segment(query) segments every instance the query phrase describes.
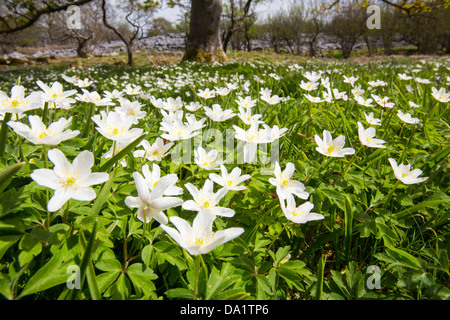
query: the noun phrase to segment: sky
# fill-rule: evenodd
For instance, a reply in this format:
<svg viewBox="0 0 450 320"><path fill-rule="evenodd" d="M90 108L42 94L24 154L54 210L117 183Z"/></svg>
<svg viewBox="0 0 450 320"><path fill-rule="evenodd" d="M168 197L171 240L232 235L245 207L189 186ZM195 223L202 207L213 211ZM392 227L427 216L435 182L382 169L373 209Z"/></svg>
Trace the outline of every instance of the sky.
<svg viewBox="0 0 450 320"><path fill-rule="evenodd" d="M281 8L287 8L291 1L283 0L270 0L272 1L267 1L257 5L256 12L258 16L264 17L268 15L269 13L277 11ZM180 8L174 7L176 8L169 8L165 6L154 16L157 17L163 17L168 20L172 22L176 22L179 20L181 12Z"/></svg>

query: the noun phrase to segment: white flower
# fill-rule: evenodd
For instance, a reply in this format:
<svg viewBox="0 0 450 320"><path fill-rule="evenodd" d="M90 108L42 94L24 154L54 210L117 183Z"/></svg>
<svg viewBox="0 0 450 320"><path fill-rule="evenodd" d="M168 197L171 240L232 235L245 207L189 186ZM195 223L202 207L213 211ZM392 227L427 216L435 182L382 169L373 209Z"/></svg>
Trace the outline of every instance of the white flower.
<svg viewBox="0 0 450 320"><path fill-rule="evenodd" d="M64 80L72 84L78 83L76 82L81 79L76 75L72 76L67 76L63 74L61 75Z"/></svg>
<svg viewBox="0 0 450 320"><path fill-rule="evenodd" d="M77 93L77 90L64 91L62 85L58 82L54 82L51 87L48 86L41 81L37 81L38 86L43 90L42 99L43 102L48 102L50 107L59 107L63 109L71 109L71 104L75 102L75 99L69 97Z"/></svg>
<svg viewBox="0 0 450 320"><path fill-rule="evenodd" d="M238 99L239 100L235 100L238 104L238 106L246 109L251 108L255 106L257 101L256 99L252 100L251 96L247 96L244 98L243 98L239 96Z"/></svg>
<svg viewBox="0 0 450 320"><path fill-rule="evenodd" d="M118 99L123 97L124 93L123 91L116 90L118 89L113 89L113 91L104 91L105 97L105 98L113 100L114 99Z"/></svg>
<svg viewBox="0 0 450 320"><path fill-rule="evenodd" d="M73 131L68 129L71 124L72 117L68 119L62 118L46 127L39 116L31 115L28 117L31 128L21 122L9 121L7 124L19 135L25 138L34 144L38 145L42 144L49 145L56 145L64 141L72 138L78 135L81 131L77 130Z"/></svg>
<svg viewBox="0 0 450 320"><path fill-rule="evenodd" d="M367 100L363 98L365 97L359 96L355 96L354 98L357 102L360 105L369 107L373 107L372 103L373 99L369 98Z"/></svg>
<svg viewBox="0 0 450 320"><path fill-rule="evenodd" d="M239 184L246 180L250 178L251 176L247 174L241 175L242 170L238 167L236 167L229 173L228 173L225 166L221 164L221 175L213 173L209 174L209 178L216 183L221 186L230 190L239 191L247 189L245 186L239 186Z"/></svg>
<svg viewBox="0 0 450 320"><path fill-rule="evenodd" d="M264 129L262 130L260 130L261 136L265 136L268 142L273 142L278 139L285 135L285 134L288 130L288 128L281 128L281 129L276 125L274 125L271 129L267 124L263 124Z"/></svg>
<svg viewBox="0 0 450 320"><path fill-rule="evenodd" d="M41 108L43 107L42 97L42 92L40 91L33 92L29 95L25 97L25 88L20 85L16 85L11 88L11 97L9 97L2 91L0 91L0 112L16 114L25 112L31 110Z"/></svg>
<svg viewBox="0 0 450 320"><path fill-rule="evenodd" d="M352 85L350 86L353 86L355 82L359 79L358 77L354 77L352 76L348 77L344 75L344 83L348 83Z"/></svg>
<svg viewBox="0 0 450 320"><path fill-rule="evenodd" d="M175 196L183 194L183 189L179 187L175 186L175 184L178 180L177 174L169 174L161 177L161 171L159 165L154 163L152 167L152 171L149 170L148 164L142 165L142 173L147 183L150 190L154 190L157 185L161 181L166 180L168 181L168 185L165 190L164 195L169 196Z"/></svg>
<svg viewBox="0 0 450 320"><path fill-rule="evenodd" d="M140 142L138 146L142 146L145 150L137 150L133 152L133 157L144 157L150 161L160 161L167 155L167 151L173 146L174 142L169 142L165 144L162 138L157 138L152 145L145 139Z"/></svg>
<svg viewBox="0 0 450 320"><path fill-rule="evenodd" d="M277 95L270 96L266 95L262 95L261 98L261 100L263 100L269 104L272 105L278 104L278 103L283 100Z"/></svg>
<svg viewBox="0 0 450 320"><path fill-rule="evenodd" d="M306 78L311 82L317 82L320 78L321 80L321 74L314 71L307 71L302 75Z"/></svg>
<svg viewBox="0 0 450 320"><path fill-rule="evenodd" d="M310 91L316 90L318 88L319 84L318 82L314 82L308 81L310 82L305 82L302 80L300 84L300 86L303 90Z"/></svg>
<svg viewBox="0 0 450 320"><path fill-rule="evenodd" d="M403 122L411 124L416 124L420 122L421 121L417 118L413 118L410 113L404 113L400 110L399 109L397 114L398 116Z"/></svg>
<svg viewBox="0 0 450 320"><path fill-rule="evenodd" d="M331 134L328 130L323 130L323 141L316 133L315 137L315 141L317 144L316 150L320 153L327 156L334 157L343 157L346 155L354 154L355 150L352 148L343 148L345 143L345 136L342 135L333 140Z"/></svg>
<svg viewBox="0 0 450 320"><path fill-rule="evenodd" d="M411 76L406 75L408 74L404 74L400 73L399 75L398 73L398 78L399 76L400 80L410 80L414 78Z"/></svg>
<svg viewBox="0 0 450 320"><path fill-rule="evenodd" d="M288 198L286 202L288 203L285 205L283 200L281 203L282 210L285 215L287 219L300 224L305 223L311 221L320 220L324 219L324 216L318 213L310 212L314 206L311 202L307 202L297 207L294 198Z"/></svg>
<svg viewBox="0 0 450 320"><path fill-rule="evenodd" d="M447 93L445 88L443 87L438 90L434 87L432 87L432 96L437 100L441 102L449 102L450 100L450 93Z"/></svg>
<svg viewBox="0 0 450 320"><path fill-rule="evenodd" d="M386 148L383 144L386 142L383 140L374 138L376 132L375 128L371 127L365 129L362 124L358 121L358 132L359 138L362 144L369 147L374 148Z"/></svg>
<svg viewBox="0 0 450 320"><path fill-rule="evenodd" d="M201 103L199 102L190 102L190 103L185 105L185 108L189 111L194 112L198 110L203 107Z"/></svg>
<svg viewBox="0 0 450 320"><path fill-rule="evenodd" d="M389 98L390 97L384 96L386 97L382 98L377 95L371 94L372 98L374 99L376 103L383 107L388 108L393 108L395 104L394 102L388 102Z"/></svg>
<svg viewBox="0 0 450 320"><path fill-rule="evenodd" d="M163 197L166 191L171 185L171 181L161 179L151 192L146 181L139 172L134 172L133 176L137 191L139 197L127 196L125 199L125 204L129 207L134 208L138 208L137 218L141 221L146 223L150 222L153 218L162 225L167 224L168 220L163 211L173 207L179 206L183 203L182 199L175 197Z"/></svg>
<svg viewBox="0 0 450 320"><path fill-rule="evenodd" d="M354 88L351 91L355 98L362 95L363 93L364 95L365 90L360 87L362 86L358 86Z"/></svg>
<svg viewBox="0 0 450 320"><path fill-rule="evenodd" d="M215 194L213 191L213 180L207 179L204 184L203 188L199 191L193 184L189 183L185 184L185 186L192 196L194 200L188 200L184 202L182 206L184 210L195 211L207 211L213 215L227 217L232 217L235 213L233 209L218 206L221 199L227 194L228 190L227 188L223 188L219 189Z"/></svg>
<svg viewBox="0 0 450 320"><path fill-rule="evenodd" d="M411 170L411 164L405 165L402 164L398 165L395 159L391 158L388 159L393 169L395 177L399 180L405 184L416 184L424 181L428 179L428 177L419 177L421 178L417 177L422 174L422 170L418 169Z"/></svg>
<svg viewBox="0 0 450 320"><path fill-rule="evenodd" d="M141 86L137 85L127 84L125 89L125 93L129 95L137 95L141 93Z"/></svg>
<svg viewBox="0 0 450 320"><path fill-rule="evenodd" d="M277 160L275 164L274 175L275 173L275 178L269 178L269 182L276 187L276 192L280 199L280 200L284 200L295 195L305 200L308 199L309 195L305 190L303 183L293 179L293 174L295 170L295 164L288 162L284 171L281 171L281 168Z"/></svg>
<svg viewBox="0 0 450 320"><path fill-rule="evenodd" d="M214 121L221 122L229 119L235 116L236 115L231 109L223 110L219 104L213 104L212 109L208 107L204 107L205 113L206 115Z"/></svg>
<svg viewBox="0 0 450 320"><path fill-rule="evenodd" d="M408 101L410 106L410 107L414 108L418 108L421 107L417 104L411 101Z"/></svg>
<svg viewBox="0 0 450 320"><path fill-rule="evenodd" d="M250 106L249 108L248 106L245 110L244 107L238 106L239 112L238 116L245 124L250 125L253 121L257 121L259 123L263 123L263 121L258 120L263 116L260 114L254 114L252 115Z"/></svg>
<svg viewBox="0 0 450 320"><path fill-rule="evenodd" d="M304 94L304 95L310 102L317 103L323 102L324 100L319 97L312 96L309 94Z"/></svg>
<svg viewBox="0 0 450 320"><path fill-rule="evenodd" d="M212 232L212 226L215 218L206 212L199 212L193 221L192 226L185 220L177 216L170 217L170 221L177 229L163 225L160 226L169 236L192 255L208 254L208 253L217 247L239 236L244 232L244 228L230 228Z"/></svg>
<svg viewBox="0 0 450 320"><path fill-rule="evenodd" d="M90 86L93 82L93 80L88 80L90 79L86 78L82 80L81 79L77 79L73 84L78 87L83 88Z"/></svg>
<svg viewBox="0 0 450 320"><path fill-rule="evenodd" d="M119 113L124 117L129 116L133 119L132 120L133 124L137 124L140 119L144 118L147 113L146 111L141 111L141 107L144 106L138 101L131 101L125 98L119 98L120 107L115 108L115 111Z"/></svg>
<svg viewBox="0 0 450 320"><path fill-rule="evenodd" d="M225 87L215 87L215 93L221 96L225 96L229 94L232 91L229 88Z"/></svg>
<svg viewBox="0 0 450 320"><path fill-rule="evenodd" d="M381 125L381 120L377 118L374 118L374 116L373 112L371 112L367 115L364 111L364 113L366 120L369 124L376 125Z"/></svg>
<svg viewBox="0 0 450 320"><path fill-rule="evenodd" d="M218 153L218 151L214 149L210 150L207 154L206 151L200 146L195 150L194 151L194 159L196 164L200 167L207 170L219 170L218 166L222 165L225 161L217 161Z"/></svg>
<svg viewBox="0 0 450 320"><path fill-rule="evenodd" d="M259 126L258 122L253 121L249 129L245 130L241 128L234 125L233 126L236 132L235 138L238 140L244 141L245 143L243 150L244 152L243 157L244 155L244 163L251 163L256 156L257 146L260 143L266 143L270 142L269 137L266 130L259 130L258 126Z"/></svg>
<svg viewBox="0 0 450 320"><path fill-rule="evenodd" d="M183 103L180 97L178 97L175 99L171 97L169 97L165 100L167 101L162 101L162 108L170 112L170 111L175 112L181 109L183 105Z"/></svg>
<svg viewBox="0 0 450 320"><path fill-rule="evenodd" d="M215 91L208 88L207 88L203 90L201 89L199 89L197 95L202 98L207 99L209 99L215 97Z"/></svg>
<svg viewBox="0 0 450 320"><path fill-rule="evenodd" d="M185 124L179 119L171 121L164 119L162 120L160 130L167 132L162 134L161 133L161 137L167 140L172 141L178 141L192 138L193 137L200 133L200 131L195 131L199 129L197 125L193 125Z"/></svg>
<svg viewBox="0 0 450 320"><path fill-rule="evenodd" d="M93 121L97 124L96 128L99 132L101 134L108 139L124 144L131 141L136 139L138 137L143 133L143 129L139 128L131 128L134 122L133 117L123 115L115 111L111 111L107 113L101 110L100 115L96 115L92 117Z"/></svg>
<svg viewBox="0 0 450 320"><path fill-rule="evenodd" d="M96 91L90 92L85 89L82 89L83 94L77 94L75 99L83 102L92 103L96 105L97 106L105 106L114 105L110 98L101 98L101 96Z"/></svg>
<svg viewBox="0 0 450 320"><path fill-rule="evenodd" d="M92 153L88 151L83 151L74 159L72 163L68 162L64 154L59 149L53 149L48 151L48 159L55 164L53 170L47 169L37 169L32 172L31 177L37 184L55 190L54 194L48 203L47 208L50 212L54 212L60 209L69 199L73 199L81 201L91 201L96 197L96 193L90 186L100 184L108 180L109 176L107 173L92 173L91 168L94 163L94 157Z"/></svg>

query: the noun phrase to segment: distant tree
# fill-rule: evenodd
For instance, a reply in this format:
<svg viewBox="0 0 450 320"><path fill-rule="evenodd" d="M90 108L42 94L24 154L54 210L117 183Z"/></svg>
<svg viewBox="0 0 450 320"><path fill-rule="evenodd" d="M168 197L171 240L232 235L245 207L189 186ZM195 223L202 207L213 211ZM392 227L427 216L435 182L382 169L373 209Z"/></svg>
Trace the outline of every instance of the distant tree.
<svg viewBox="0 0 450 320"><path fill-rule="evenodd" d="M103 22L106 27L114 32L114 33L126 46L128 61L128 65L134 65L133 49L133 45L139 34L142 34L144 27L149 20L154 11L157 6L149 6L136 0L121 1L119 8L116 8L116 11L120 11L126 17L119 25L115 26L108 16L108 8L106 0L102 0L101 8L103 15ZM110 1L108 6L111 6L112 1ZM114 8L110 7L110 11Z"/></svg>
<svg viewBox="0 0 450 320"><path fill-rule="evenodd" d="M335 13L327 27L327 32L336 39L336 41L342 53L344 59L349 58L358 39L367 31L366 20L366 10L363 8L355 6L350 3L340 8Z"/></svg>
<svg viewBox="0 0 450 320"><path fill-rule="evenodd" d="M151 19L150 25L146 34L147 37L151 37L154 36L167 34L176 31L176 29L169 20L168 20L163 17L159 17L152 20Z"/></svg>

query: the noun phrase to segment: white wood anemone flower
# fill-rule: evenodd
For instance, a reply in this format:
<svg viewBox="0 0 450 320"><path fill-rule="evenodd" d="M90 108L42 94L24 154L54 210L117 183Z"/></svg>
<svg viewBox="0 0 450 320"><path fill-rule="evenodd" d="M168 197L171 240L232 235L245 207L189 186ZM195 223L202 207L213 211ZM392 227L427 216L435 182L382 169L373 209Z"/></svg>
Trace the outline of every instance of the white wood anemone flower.
<svg viewBox="0 0 450 320"><path fill-rule="evenodd" d="M328 130L323 130L323 140L316 134L314 138L318 146L316 148L317 151L322 154L331 157L343 157L346 155L350 155L355 153L355 150L352 148L344 148L345 142L345 136L341 135L333 140L331 134Z"/></svg>
<svg viewBox="0 0 450 320"><path fill-rule="evenodd" d="M193 220L192 226L185 220L179 217L175 216L170 217L170 221L177 229L165 225L161 225L161 228L176 242L191 255L200 255L209 253L217 247L238 237L244 232L244 229L237 227L225 229L213 232L212 227L215 217L205 211L200 211Z"/></svg>
<svg viewBox="0 0 450 320"><path fill-rule="evenodd" d="M284 214L287 219L292 221L292 222L301 224L306 223L310 221L320 220L324 219L324 216L320 214L312 212L311 211L315 206L310 202L306 202L299 206L296 206L295 200L292 198L286 198L286 204L283 200L281 203L281 207Z"/></svg>
<svg viewBox="0 0 450 320"><path fill-rule="evenodd" d="M410 164L406 165L402 164L398 165L396 160L392 158L388 159L393 169L395 177L399 180L405 184L415 184L426 181L429 177L418 177L423 173L422 170L418 169L410 170L412 169Z"/></svg>
<svg viewBox="0 0 450 320"><path fill-rule="evenodd" d="M36 145L46 144L47 145L56 145L64 141L72 138L78 135L81 131L77 130L71 131L73 130L68 129L71 124L72 117L68 119L62 118L55 122L54 122L47 127L42 121L40 117L36 115L30 115L29 118L30 127L20 122L10 121L7 123L14 131L16 133Z"/></svg>
<svg viewBox="0 0 450 320"><path fill-rule="evenodd" d="M218 206L221 199L227 194L228 190L227 188L222 188L215 192L213 190L213 180L207 179L204 184L203 188L199 190L197 187L190 183L185 184L186 189L189 191L193 198L193 200L188 200L184 202L182 206L184 210L195 211L206 211L215 216L232 217L235 213L233 209Z"/></svg>
<svg viewBox="0 0 450 320"><path fill-rule="evenodd" d="M212 108L206 107L202 108L205 110L206 117L207 116L212 120L216 122L222 122L231 118L235 116L236 115L231 109L227 109L223 110L221 106L218 104L214 104L213 103Z"/></svg>
<svg viewBox="0 0 450 320"><path fill-rule="evenodd" d="M223 165L220 166L221 171L221 175L213 173L209 174L209 178L216 183L221 186L229 190L238 191L246 190L246 186L240 185L239 184L252 177L248 174L241 175L242 171L240 167L236 167L228 174L226 167Z"/></svg>
<svg viewBox="0 0 450 320"><path fill-rule="evenodd" d="M360 142L364 145L371 148L385 148L387 147L383 144L387 141L380 139L374 138L376 133L376 129L372 127L365 129L362 124L358 121L358 134Z"/></svg>
<svg viewBox="0 0 450 320"><path fill-rule="evenodd" d="M86 150L81 152L71 163L67 160L63 152L57 149L48 150L48 157L50 161L54 163L53 169L36 169L31 174L31 178L39 185L55 190L53 197L49 201L47 205L47 211L54 212L60 209L69 199L73 199L81 201L90 201L96 198L96 193L91 186L103 183L109 179L108 173L98 172L91 172L91 169L94 164L94 157L92 152Z"/></svg>
<svg viewBox="0 0 450 320"><path fill-rule="evenodd" d="M173 183L168 179L160 179L159 181L152 190L150 190L147 182L139 172L134 172L133 176L138 195L137 197L131 196L127 196L125 199L125 204L131 208L138 208L137 218L144 223L149 223L153 218L161 224L167 224L168 220L163 211L164 211L170 208L179 206L183 203L182 199L175 197L164 197L167 190Z"/></svg>
<svg viewBox="0 0 450 320"><path fill-rule="evenodd" d="M35 109L43 108L42 91L35 91L31 93L27 96L25 96L25 88L20 85L16 85L11 88L10 97L9 97L2 91L0 91L0 112L16 114Z"/></svg>
<svg viewBox="0 0 450 320"><path fill-rule="evenodd" d="M75 102L75 99L69 97L77 93L77 90L64 91L62 84L58 82L54 82L50 87L46 84L39 80L35 83L43 90L42 101L49 103L49 107L58 107L66 110L72 108L71 104Z"/></svg>
<svg viewBox="0 0 450 320"><path fill-rule="evenodd" d="M276 192L280 200L284 200L288 198L293 198L293 194L305 200L308 199L309 195L305 190L304 184L298 181L293 179L293 174L295 170L295 166L293 163L287 162L285 170L281 171L281 168L277 160L275 164L274 175L275 173L275 178L269 178L269 182L276 187Z"/></svg>
<svg viewBox="0 0 450 320"><path fill-rule="evenodd" d="M173 146L173 142L164 143L164 140L158 137L152 145L145 139L140 142L138 146L142 146L145 150L137 150L133 152L133 157L144 157L150 161L160 161L169 154L167 153L169 149Z"/></svg>
<svg viewBox="0 0 450 320"><path fill-rule="evenodd" d="M235 135L235 139L245 142L243 149L243 159L244 163L251 163L254 159L256 155L257 149L258 144L267 143L271 142L271 138L268 133L265 129L259 130L259 124L257 121L253 121L249 129L245 130L235 125L233 127L236 133Z"/></svg>
<svg viewBox="0 0 450 320"><path fill-rule="evenodd" d="M445 88L443 87L438 90L436 89L438 88L433 87L432 90L432 96L437 100L440 102L441 102L445 103L450 101L450 93L447 93Z"/></svg>
<svg viewBox="0 0 450 320"><path fill-rule="evenodd" d="M217 159L218 155L218 151L214 149L213 149L208 152L200 146L196 149L194 149L194 159L196 164L201 168L202 168L206 170L219 170L219 166L223 164L224 164L225 161L218 161Z"/></svg>
<svg viewBox="0 0 450 320"><path fill-rule="evenodd" d="M96 130L106 138L117 142L123 144L129 143L139 137L143 133L143 129L139 128L131 128L134 121L133 117L127 116L115 111L111 111L107 113L101 110L100 115L96 115L91 118L97 125Z"/></svg>
<svg viewBox="0 0 450 320"><path fill-rule="evenodd" d="M161 171L159 165L153 162L152 171L150 171L148 164L142 165L142 173L147 183L150 190L154 190L159 182L167 179L168 183L168 186L165 191L163 195L170 196L175 196L183 194L183 189L179 187L175 186L175 185L178 180L178 176L175 174L169 174L161 177Z"/></svg>
<svg viewBox="0 0 450 320"><path fill-rule="evenodd" d="M410 124L416 124L420 122L421 121L417 118L411 117L413 116L409 113L404 113L400 110L398 110L397 116L404 122Z"/></svg>

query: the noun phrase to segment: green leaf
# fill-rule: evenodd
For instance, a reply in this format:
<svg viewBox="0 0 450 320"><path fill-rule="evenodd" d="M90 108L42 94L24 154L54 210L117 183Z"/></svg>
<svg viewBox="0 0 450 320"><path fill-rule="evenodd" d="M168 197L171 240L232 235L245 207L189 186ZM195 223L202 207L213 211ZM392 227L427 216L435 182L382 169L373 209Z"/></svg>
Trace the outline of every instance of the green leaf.
<svg viewBox="0 0 450 320"><path fill-rule="evenodd" d="M18 297L19 298L39 292L40 292L66 282L70 274L66 272L66 268L63 268L64 262L65 250L58 250L53 256L46 264L42 267L30 278L21 292Z"/></svg>
<svg viewBox="0 0 450 320"><path fill-rule="evenodd" d="M234 283L239 279L240 279L240 275L234 273L235 269L232 265L228 263L224 263L220 272L215 268L213 267L207 283L207 293L205 299L208 300L213 299L222 291Z"/></svg>
<svg viewBox="0 0 450 320"><path fill-rule="evenodd" d="M0 260L8 249L9 248L19 240L23 236L17 235L8 235L4 236L0 236Z"/></svg>
<svg viewBox="0 0 450 320"><path fill-rule="evenodd" d="M8 186L13 176L24 166L25 162L21 162L13 165L12 165L2 172L0 174L0 193Z"/></svg>
<svg viewBox="0 0 450 320"><path fill-rule="evenodd" d="M132 282L134 286L136 291L140 291L146 293L147 295L157 289L152 281L159 277L154 273L152 269L149 268L145 265L141 263L135 263L127 268L126 272L128 276Z"/></svg>
<svg viewBox="0 0 450 320"><path fill-rule="evenodd" d="M216 299L219 300L242 300L248 298L250 295L251 294L246 292L241 288L234 288L236 289L232 289L226 290L219 294Z"/></svg>
<svg viewBox="0 0 450 320"><path fill-rule="evenodd" d="M173 288L175 289L170 289L165 292L166 296L170 299L192 299L193 297L193 292L194 291L183 288Z"/></svg>

